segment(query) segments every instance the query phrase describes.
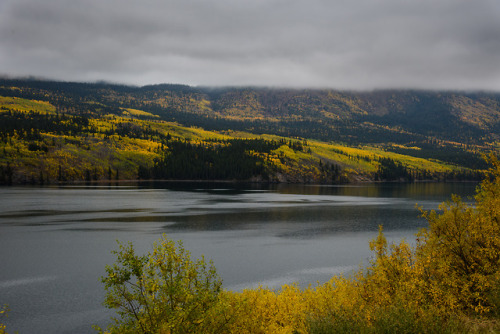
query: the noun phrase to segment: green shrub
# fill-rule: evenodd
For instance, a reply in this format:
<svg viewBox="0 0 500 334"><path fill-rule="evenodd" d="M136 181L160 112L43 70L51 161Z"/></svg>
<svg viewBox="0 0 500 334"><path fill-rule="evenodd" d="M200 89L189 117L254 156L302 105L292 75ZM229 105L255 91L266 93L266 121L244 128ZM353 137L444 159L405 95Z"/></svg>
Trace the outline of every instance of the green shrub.
<svg viewBox="0 0 500 334"><path fill-rule="evenodd" d="M190 258L190 253L184 249L181 240L177 244L163 236L154 246L152 253L142 256L136 255L132 244L124 245L119 243L119 250L112 252L117 255L117 260L114 265L106 267L107 276L101 278L105 285L106 295L104 304L109 308L116 309L119 316L107 330L112 333L190 333L211 332L210 328L218 325L212 317L218 298L222 282L218 276L212 262L207 263L203 257L193 262Z"/></svg>

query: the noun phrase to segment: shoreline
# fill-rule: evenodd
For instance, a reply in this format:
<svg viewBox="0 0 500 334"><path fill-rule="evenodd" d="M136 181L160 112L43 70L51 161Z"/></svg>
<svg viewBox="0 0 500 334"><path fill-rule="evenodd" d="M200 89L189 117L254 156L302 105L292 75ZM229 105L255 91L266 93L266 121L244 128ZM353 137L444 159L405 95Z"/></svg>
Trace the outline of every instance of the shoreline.
<svg viewBox="0 0 500 334"><path fill-rule="evenodd" d="M414 180L410 181L406 180L398 180L382 181L370 180L339 183L326 183L304 182L263 181L249 180L182 180L160 179L152 179L148 180L140 179L133 179L127 180L124 179L120 180L106 180L84 181L64 181L45 183L31 183L27 182L7 184L0 184L0 187L26 186L31 187L71 186L114 185L120 185L133 184L138 185L151 183L151 184L155 183L176 184L174 183L187 184L191 183L194 184L238 184L271 185L287 184L292 185L305 185L328 186L339 186L379 184L400 184L423 183L477 183L481 181L477 180Z"/></svg>

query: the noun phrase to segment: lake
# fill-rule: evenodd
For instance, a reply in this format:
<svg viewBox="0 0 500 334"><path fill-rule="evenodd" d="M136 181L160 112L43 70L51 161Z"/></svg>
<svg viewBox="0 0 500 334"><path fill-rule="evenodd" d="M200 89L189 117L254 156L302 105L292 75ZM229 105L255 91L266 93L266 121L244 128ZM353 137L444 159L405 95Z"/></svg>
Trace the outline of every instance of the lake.
<svg viewBox="0 0 500 334"><path fill-rule="evenodd" d="M296 282L303 286L325 282L334 275L348 274L370 259L369 240L377 236L378 225L383 225L388 241L398 241L403 238L413 243L415 233L426 224L415 207L416 202L426 209L435 209L454 192L465 198L474 195L475 183L374 184L355 186L277 185L256 185L185 183L153 183L147 184L47 187L0 187L0 304L10 304L9 318L3 319L9 333L93 333L92 324L105 326L113 313L102 306L104 291L100 278L105 272L105 265L116 261L110 251L117 249L116 240L133 242L139 254L150 250L153 243L164 233L173 240L182 240L194 258L202 254L213 260L226 289L239 290L262 285L277 289L281 284Z"/></svg>

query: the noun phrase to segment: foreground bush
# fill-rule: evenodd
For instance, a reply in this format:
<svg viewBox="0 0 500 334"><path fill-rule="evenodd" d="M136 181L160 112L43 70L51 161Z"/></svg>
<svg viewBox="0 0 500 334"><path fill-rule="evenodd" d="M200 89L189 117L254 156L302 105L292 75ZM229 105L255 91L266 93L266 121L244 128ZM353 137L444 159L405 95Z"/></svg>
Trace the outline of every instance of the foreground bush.
<svg viewBox="0 0 500 334"><path fill-rule="evenodd" d="M102 279L108 292L105 303L108 307L117 309L120 316L110 328L111 332L172 333L419 333L439 333L500 332L500 162L492 155L489 177L483 181L477 192L475 206L467 206L457 196L440 206L441 213L422 211L422 215L430 225L418 233L416 246L412 247L406 242L389 245L380 229L378 237L370 243L374 256L368 267L360 270L351 277L333 277L330 281L315 288L300 289L296 286L285 285L278 292L264 288L234 292L221 290L221 282L212 266L208 266L203 259L192 262L180 242L177 249L174 243L164 238L155 247L153 253L142 257L135 255L132 246L120 246L117 264L107 268L108 276Z"/></svg>
<svg viewBox="0 0 500 334"><path fill-rule="evenodd" d="M162 237L154 246L153 252L143 256L136 255L132 245L119 244L119 251L114 252L117 256L117 263L106 267L107 276L102 278L107 293L104 304L109 308L115 308L120 317L114 319L114 324L107 329L112 333L194 333L207 332L218 324L212 324L210 316L213 306L217 302L222 283L218 276L211 262L207 264L203 258L193 262L190 258L190 253L184 249L181 242L175 243Z"/></svg>

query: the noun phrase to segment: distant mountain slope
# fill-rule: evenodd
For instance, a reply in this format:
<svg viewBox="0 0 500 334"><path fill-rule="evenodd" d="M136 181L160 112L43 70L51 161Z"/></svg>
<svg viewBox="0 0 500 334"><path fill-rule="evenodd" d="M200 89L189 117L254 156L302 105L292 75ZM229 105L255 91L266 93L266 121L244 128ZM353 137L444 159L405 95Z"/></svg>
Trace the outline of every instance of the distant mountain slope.
<svg viewBox="0 0 500 334"><path fill-rule="evenodd" d="M237 128L328 140L340 140L353 143L384 142L391 139L402 143L431 135L437 139L452 140L480 145L498 140L498 133L500 129L500 93L479 93L395 90L364 92L345 92L329 90L268 89L264 88L201 88L168 84L134 87L100 83L94 84L15 80L0 80L1 95L41 99L54 102L64 108L64 103L70 103L74 108L82 105L88 110L88 101L96 101L103 104L89 109L128 107L147 111L157 114L166 120L212 128ZM357 133L356 129L369 129L371 134ZM15 86L22 89L8 89Z"/></svg>
<svg viewBox="0 0 500 334"><path fill-rule="evenodd" d="M288 138L315 140L346 145L352 147L369 145L375 149L417 158L429 159L469 169L485 169L481 154L493 150L498 152L500 145L500 93L472 92L451 92L396 90L357 92L312 89L290 89L243 87L215 88L165 84L139 87L100 83L87 83L2 79L0 83L0 97L3 97L2 108L8 108L10 98L22 98L26 106L18 107L30 111L29 101L43 101L34 108L41 113L49 105L54 114L81 117L70 120L95 126L114 117L119 117L147 121L150 125L160 121L174 122L185 127L195 126L212 131L243 131L257 135L274 135ZM133 132L150 133L141 140L155 137L149 130L141 131L144 124L120 125L107 123L107 133L134 137ZM85 128L88 133L100 133L98 129ZM73 126L74 130L82 134L82 128ZM10 124L6 117L2 126ZM133 162L136 169L139 160Z"/></svg>

